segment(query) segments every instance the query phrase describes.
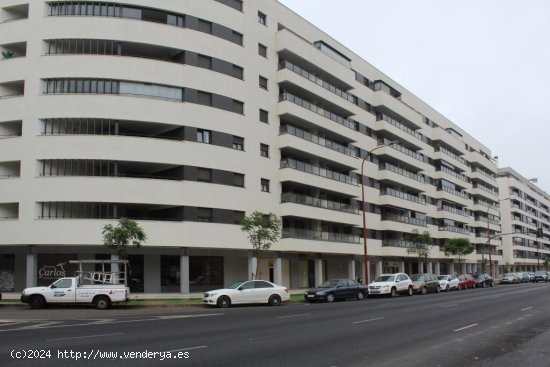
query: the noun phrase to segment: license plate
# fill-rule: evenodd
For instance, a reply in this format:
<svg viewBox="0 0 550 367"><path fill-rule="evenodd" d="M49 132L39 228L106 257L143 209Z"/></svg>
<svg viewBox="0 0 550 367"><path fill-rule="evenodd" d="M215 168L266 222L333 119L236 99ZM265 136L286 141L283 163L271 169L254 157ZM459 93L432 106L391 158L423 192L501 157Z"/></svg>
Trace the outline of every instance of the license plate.
<svg viewBox="0 0 550 367"><path fill-rule="evenodd" d="M307 295L308 298L314 298L314 295Z"/></svg>

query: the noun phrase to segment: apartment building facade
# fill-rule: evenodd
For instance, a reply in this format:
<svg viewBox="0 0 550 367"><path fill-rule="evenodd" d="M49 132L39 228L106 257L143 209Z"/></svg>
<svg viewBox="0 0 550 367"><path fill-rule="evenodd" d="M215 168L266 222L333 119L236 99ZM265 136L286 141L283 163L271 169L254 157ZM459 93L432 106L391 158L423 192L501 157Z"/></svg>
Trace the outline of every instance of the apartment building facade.
<svg viewBox="0 0 550 367"><path fill-rule="evenodd" d="M370 276L391 271L450 273L479 271L488 251L486 238L499 230L497 168L488 148L376 68L275 0L84 1L0 0L0 137L0 268L6 276L5 290L46 283L59 274L70 272L65 262L71 259L104 259L112 256L101 243L101 227L123 216L136 219L149 236L144 248L130 252L134 292L196 292L248 278L259 260L262 277L293 288L305 288L335 277L364 277L361 191L364 186ZM273 212L282 218L282 237L264 259L256 259L238 221L253 210ZM405 236L415 230L428 231L435 242L428 263L422 265L406 250L411 246ZM457 260L444 254L441 247L447 238L466 237L477 247L458 268ZM503 261L498 238L490 247L495 270Z"/></svg>
<svg viewBox="0 0 550 367"><path fill-rule="evenodd" d="M509 166L498 170L499 197L501 212L502 239L503 259L502 271L531 271L542 270L547 267L545 260L550 258L550 196L534 184L532 179L527 179Z"/></svg>

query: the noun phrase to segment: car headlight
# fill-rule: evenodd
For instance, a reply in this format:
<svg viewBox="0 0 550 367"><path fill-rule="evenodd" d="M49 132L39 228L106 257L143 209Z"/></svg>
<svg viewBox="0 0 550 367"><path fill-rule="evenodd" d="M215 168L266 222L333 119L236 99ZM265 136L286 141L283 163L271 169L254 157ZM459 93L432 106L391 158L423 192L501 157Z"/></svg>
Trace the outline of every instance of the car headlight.
<svg viewBox="0 0 550 367"><path fill-rule="evenodd" d="M325 292L323 291L320 291L316 292L316 295L325 295Z"/></svg>
<svg viewBox="0 0 550 367"><path fill-rule="evenodd" d="M382 286L383 289L387 289L391 286L387 285Z"/></svg>
<svg viewBox="0 0 550 367"><path fill-rule="evenodd" d="M213 297L217 295L219 293L208 293L208 297Z"/></svg>
<svg viewBox="0 0 550 367"><path fill-rule="evenodd" d="M24 289L21 293L21 295L25 295L25 291Z"/></svg>

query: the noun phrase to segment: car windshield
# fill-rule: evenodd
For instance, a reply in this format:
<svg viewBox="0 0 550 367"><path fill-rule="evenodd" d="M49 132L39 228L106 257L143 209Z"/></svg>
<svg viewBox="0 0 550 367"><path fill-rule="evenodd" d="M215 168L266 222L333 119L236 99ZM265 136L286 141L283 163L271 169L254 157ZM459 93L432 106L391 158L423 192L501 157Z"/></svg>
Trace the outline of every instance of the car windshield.
<svg viewBox="0 0 550 367"><path fill-rule="evenodd" d="M513 277L516 275L512 273L505 273L505 275L503 276L508 277Z"/></svg>
<svg viewBox="0 0 550 367"><path fill-rule="evenodd" d="M424 280L422 274L415 274L411 276L411 280L414 281Z"/></svg>
<svg viewBox="0 0 550 367"><path fill-rule="evenodd" d="M380 275L379 277L378 275L374 281L375 282L390 282L395 281L395 275Z"/></svg>
<svg viewBox="0 0 550 367"><path fill-rule="evenodd" d="M441 275L436 277L438 278L436 279L441 280L448 280L448 276L446 275Z"/></svg>
<svg viewBox="0 0 550 367"><path fill-rule="evenodd" d="M480 274L476 274L472 276L476 279L480 279L484 277L484 276Z"/></svg>
<svg viewBox="0 0 550 367"><path fill-rule="evenodd" d="M240 287L244 282L242 280L241 282L237 282L228 286L227 288L230 289L236 289Z"/></svg>
<svg viewBox="0 0 550 367"><path fill-rule="evenodd" d="M535 272L535 275L546 275L546 272L544 271L539 271Z"/></svg>
<svg viewBox="0 0 550 367"><path fill-rule="evenodd" d="M338 281L336 280L329 280L331 281L326 281L319 286L319 288L333 288L337 286Z"/></svg>

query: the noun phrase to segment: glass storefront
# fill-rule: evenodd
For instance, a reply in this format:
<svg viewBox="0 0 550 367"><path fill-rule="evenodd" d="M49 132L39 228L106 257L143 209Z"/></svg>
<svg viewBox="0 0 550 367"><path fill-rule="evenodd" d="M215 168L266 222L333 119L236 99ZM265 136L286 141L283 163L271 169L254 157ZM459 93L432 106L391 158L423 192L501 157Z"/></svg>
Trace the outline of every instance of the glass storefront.
<svg viewBox="0 0 550 367"><path fill-rule="evenodd" d="M11 292L15 291L15 254L0 254L0 292Z"/></svg>
<svg viewBox="0 0 550 367"><path fill-rule="evenodd" d="M189 261L189 277L190 281L189 284L190 292L202 292L218 288L223 288L224 284L224 276L223 257L209 256L190 256Z"/></svg>
<svg viewBox="0 0 550 367"><path fill-rule="evenodd" d="M180 292L180 256L174 255L161 255L161 292Z"/></svg>
<svg viewBox="0 0 550 367"><path fill-rule="evenodd" d="M79 259L77 254L37 254L37 286L48 286L60 278L74 276L78 266L69 264L70 259L71 260Z"/></svg>

